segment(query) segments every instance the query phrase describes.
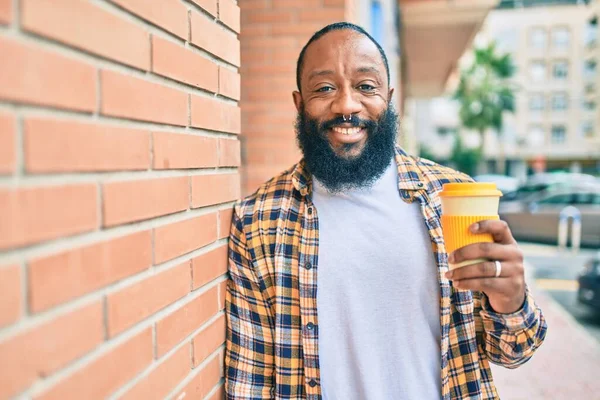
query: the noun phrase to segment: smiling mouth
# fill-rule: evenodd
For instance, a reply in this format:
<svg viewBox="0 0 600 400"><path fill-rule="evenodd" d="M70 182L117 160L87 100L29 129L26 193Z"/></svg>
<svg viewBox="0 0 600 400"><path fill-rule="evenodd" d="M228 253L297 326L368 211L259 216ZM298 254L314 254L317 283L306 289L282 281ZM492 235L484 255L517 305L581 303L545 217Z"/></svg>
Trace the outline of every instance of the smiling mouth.
<svg viewBox="0 0 600 400"><path fill-rule="evenodd" d="M335 127L331 128L334 132L349 136L350 135L354 135L359 133L363 128L364 127L356 127L346 128L338 127Z"/></svg>

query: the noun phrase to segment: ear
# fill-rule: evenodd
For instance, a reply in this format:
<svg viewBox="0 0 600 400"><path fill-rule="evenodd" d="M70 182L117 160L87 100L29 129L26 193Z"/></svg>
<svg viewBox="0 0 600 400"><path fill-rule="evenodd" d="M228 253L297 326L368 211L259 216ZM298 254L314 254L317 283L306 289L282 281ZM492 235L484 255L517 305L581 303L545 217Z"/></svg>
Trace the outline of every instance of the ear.
<svg viewBox="0 0 600 400"><path fill-rule="evenodd" d="M394 88L390 88L388 94L388 101L391 101L394 91Z"/></svg>
<svg viewBox="0 0 600 400"><path fill-rule="evenodd" d="M293 94L293 100L298 113L299 112L300 112L302 104L302 97L300 92L298 91L293 91L292 96Z"/></svg>

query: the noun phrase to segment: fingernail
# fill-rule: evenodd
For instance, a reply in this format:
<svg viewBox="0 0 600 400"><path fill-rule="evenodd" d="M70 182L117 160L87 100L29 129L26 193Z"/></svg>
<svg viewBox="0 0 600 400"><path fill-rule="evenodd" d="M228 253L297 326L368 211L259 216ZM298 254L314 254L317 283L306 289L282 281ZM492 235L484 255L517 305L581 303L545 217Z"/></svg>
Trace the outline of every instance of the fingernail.
<svg viewBox="0 0 600 400"><path fill-rule="evenodd" d="M454 253L451 253L448 258L448 262L453 263L454 261Z"/></svg>
<svg viewBox="0 0 600 400"><path fill-rule="evenodd" d="M471 226L471 231L474 233L478 231L479 229L479 223L476 223Z"/></svg>
<svg viewBox="0 0 600 400"><path fill-rule="evenodd" d="M459 287L460 285L460 281L453 281L452 283L454 287Z"/></svg>
<svg viewBox="0 0 600 400"><path fill-rule="evenodd" d="M451 279L453 275L453 271L447 271L445 275L447 279Z"/></svg>

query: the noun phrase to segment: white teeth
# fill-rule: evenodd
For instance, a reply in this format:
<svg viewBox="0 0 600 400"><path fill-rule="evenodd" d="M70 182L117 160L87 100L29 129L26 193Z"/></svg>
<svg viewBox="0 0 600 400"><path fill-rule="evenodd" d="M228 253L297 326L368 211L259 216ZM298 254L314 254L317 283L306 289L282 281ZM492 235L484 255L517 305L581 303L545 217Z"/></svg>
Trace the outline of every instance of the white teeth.
<svg viewBox="0 0 600 400"><path fill-rule="evenodd" d="M333 130L338 133L345 134L343 135L357 134L361 129L360 127L346 128L334 127Z"/></svg>

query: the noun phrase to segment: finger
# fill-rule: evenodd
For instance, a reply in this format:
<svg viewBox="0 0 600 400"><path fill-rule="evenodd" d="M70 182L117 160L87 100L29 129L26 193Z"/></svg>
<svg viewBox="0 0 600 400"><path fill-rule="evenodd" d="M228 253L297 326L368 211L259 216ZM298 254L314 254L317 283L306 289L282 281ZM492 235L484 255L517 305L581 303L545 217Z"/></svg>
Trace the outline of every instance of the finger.
<svg viewBox="0 0 600 400"><path fill-rule="evenodd" d="M480 291L488 293L501 292L501 288L509 282L510 278L474 278L470 279L456 280L452 282L453 286L462 290Z"/></svg>
<svg viewBox="0 0 600 400"><path fill-rule="evenodd" d="M517 246L486 242L481 242L468 245L458 249L450 254L448 261L453 264L456 264L466 260L474 260L482 258L492 260L499 260L503 261L512 260L518 261L522 259L522 255Z"/></svg>
<svg viewBox="0 0 600 400"><path fill-rule="evenodd" d="M455 269L446 273L446 278L453 280L458 280L480 278L492 278L496 277L496 265L494 261L489 261L466 266ZM501 265L499 277L508 277L518 272L514 264L507 262L503 262Z"/></svg>
<svg viewBox="0 0 600 400"><path fill-rule="evenodd" d="M516 243L508 225L505 221L501 220L483 220L471 225L470 229L472 233L488 233L492 235L494 242L504 244L512 244Z"/></svg>

